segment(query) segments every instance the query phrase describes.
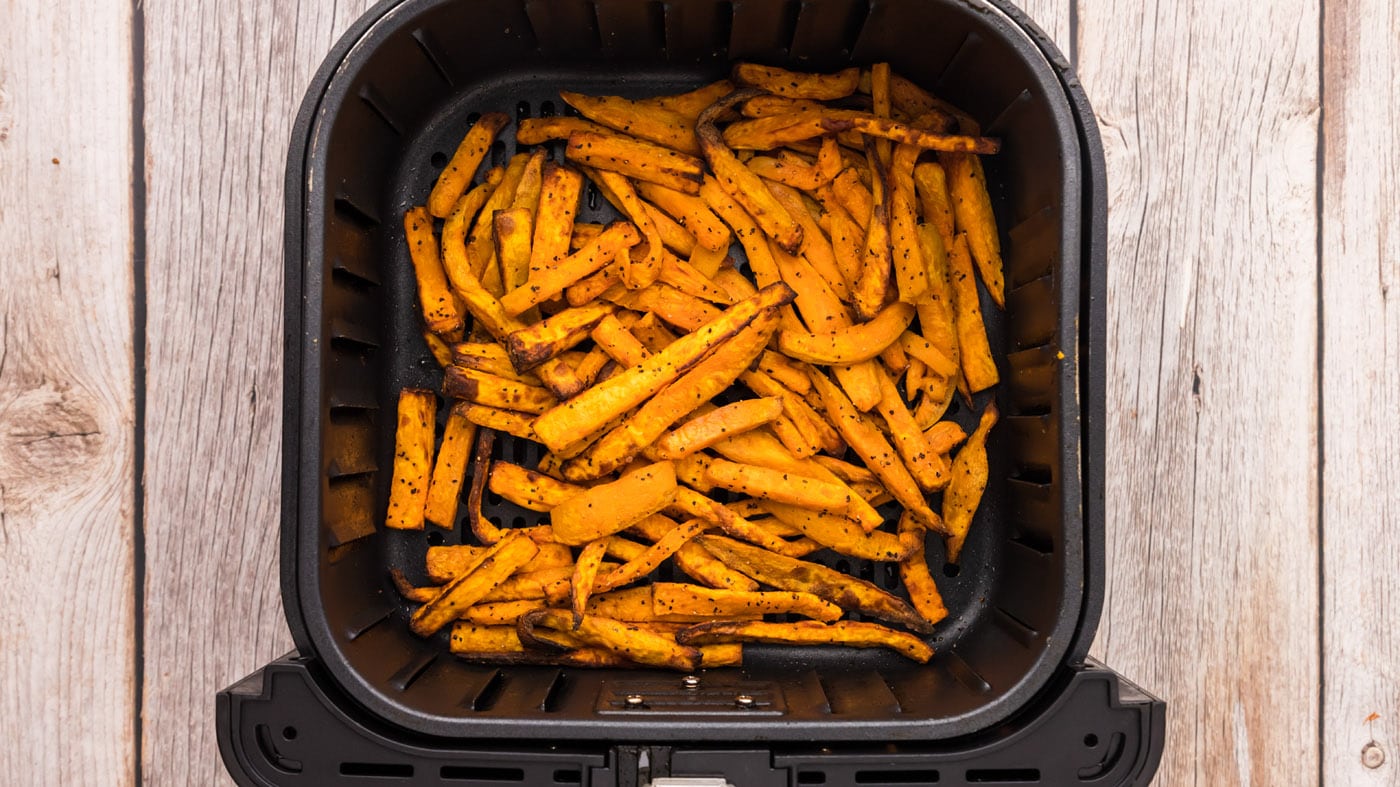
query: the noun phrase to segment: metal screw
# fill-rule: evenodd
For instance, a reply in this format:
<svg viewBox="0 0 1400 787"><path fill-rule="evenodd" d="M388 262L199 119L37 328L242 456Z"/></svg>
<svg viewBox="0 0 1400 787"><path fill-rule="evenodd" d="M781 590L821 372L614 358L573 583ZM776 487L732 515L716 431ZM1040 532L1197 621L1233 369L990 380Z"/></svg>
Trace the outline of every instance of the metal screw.
<svg viewBox="0 0 1400 787"><path fill-rule="evenodd" d="M750 695L743 694L735 696L735 701L738 706L745 709L752 708L755 703L755 699Z"/></svg>
<svg viewBox="0 0 1400 787"><path fill-rule="evenodd" d="M644 706L645 702L643 696L638 694L628 694L625 699L625 704L630 708L639 708Z"/></svg>
<svg viewBox="0 0 1400 787"><path fill-rule="evenodd" d="M688 675L682 678L682 684L685 689L691 690L698 689L701 680L696 676L692 675Z"/></svg>
<svg viewBox="0 0 1400 787"><path fill-rule="evenodd" d="M1373 741L1366 744L1363 748L1361 754L1361 760L1363 765L1369 769L1378 769L1385 761L1385 754L1382 748Z"/></svg>

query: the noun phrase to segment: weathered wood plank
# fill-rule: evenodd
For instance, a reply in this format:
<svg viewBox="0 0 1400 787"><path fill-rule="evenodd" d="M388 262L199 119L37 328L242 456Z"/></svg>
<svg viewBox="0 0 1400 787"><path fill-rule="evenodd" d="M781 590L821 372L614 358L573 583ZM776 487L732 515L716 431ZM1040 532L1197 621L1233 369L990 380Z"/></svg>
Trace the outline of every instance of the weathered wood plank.
<svg viewBox="0 0 1400 787"><path fill-rule="evenodd" d="M1067 58L1071 52L1070 21L1074 0L1022 0L1018 5L1056 44Z"/></svg>
<svg viewBox="0 0 1400 787"><path fill-rule="evenodd" d="M1324 663L1326 692L1324 701L1323 770L1330 784L1391 785L1400 781L1400 545L1400 229L1397 173L1400 169L1400 79L1394 64L1400 52L1400 16L1392 3L1375 0L1328 0L1324 22L1325 136L1323 191L1323 425Z"/></svg>
<svg viewBox="0 0 1400 787"><path fill-rule="evenodd" d="M0 770L9 784L132 784L135 774L133 529L134 428L132 254L132 150L130 8L125 3L86 7L61 3L29 3L0 12L0 219L0 528L0 717Z"/></svg>
<svg viewBox="0 0 1400 787"><path fill-rule="evenodd" d="M282 309L282 180L290 125L310 76L337 37L370 3L219 3L206 1L146 3L145 81L148 164L149 329L146 464L147 603L145 623L144 774L154 784L207 784L227 779L217 757L212 720L212 693L291 648L279 598L278 554Z"/></svg>
<svg viewBox="0 0 1400 787"><path fill-rule="evenodd" d="M1318 121L1318 0L1246 4L1209 0L1154 4L1128 0L1079 0L1079 71L1095 102L1107 152L1110 198L1108 461L1109 584L1096 655L1172 702L1160 784L1299 784L1316 780L1318 707L1317 560L1316 134Z"/></svg>

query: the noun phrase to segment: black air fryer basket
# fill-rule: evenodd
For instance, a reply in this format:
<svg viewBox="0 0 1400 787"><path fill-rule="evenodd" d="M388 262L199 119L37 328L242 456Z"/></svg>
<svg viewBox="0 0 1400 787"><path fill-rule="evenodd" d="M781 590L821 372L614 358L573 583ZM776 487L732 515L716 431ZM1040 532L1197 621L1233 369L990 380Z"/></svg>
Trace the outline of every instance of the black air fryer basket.
<svg viewBox="0 0 1400 787"><path fill-rule="evenodd" d="M353 25L317 73L295 124L287 175L282 597L299 654L270 665L219 695L220 746L232 773L249 784L319 784L336 774L358 783L633 785L663 776L717 776L737 785L1037 782L1117 784L1149 779L1160 754L1164 706L1085 658L1100 614L1103 586L1105 188L1101 147L1089 104L1063 57L1021 11L995 0L386 0ZM450 656L444 639L421 640L407 629L409 609L392 587L388 569L419 567L430 543L458 543L468 530L461 522L451 533L394 532L381 528L393 451L397 391L406 386L440 388L440 372L421 336L415 284L399 217L420 202L476 113L504 109L519 118L563 112L559 89L637 97L685 90L720 77L739 59L820 71L881 61L973 115L1004 150L984 160L1005 248L1006 310L984 309L1004 381L994 392L1004 417L990 439L991 479L961 561L937 577L950 613L930 637L936 659L923 666L874 649L746 647L744 668L704 671L695 687L664 671L475 665ZM826 562L900 593L897 571L832 555ZM500 525L534 523L533 514L492 497L486 510ZM526 443L498 440L497 456L521 462L535 458ZM612 210L590 193L579 220L607 220ZM509 129L490 155L499 164L516 151ZM937 538L928 542L931 562L944 553ZM954 417L971 426L976 413L966 407Z"/></svg>

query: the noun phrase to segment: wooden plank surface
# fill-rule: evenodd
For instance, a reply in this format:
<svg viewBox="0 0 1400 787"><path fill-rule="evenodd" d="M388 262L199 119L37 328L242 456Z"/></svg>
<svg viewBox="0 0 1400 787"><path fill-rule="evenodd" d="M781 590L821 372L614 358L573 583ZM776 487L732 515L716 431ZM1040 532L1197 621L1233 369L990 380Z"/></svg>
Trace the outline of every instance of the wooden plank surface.
<svg viewBox="0 0 1400 787"><path fill-rule="evenodd" d="M1170 702L1161 784L1303 784L1318 779L1317 541L1316 154L1318 114L1318 0L1279 0L1266 4L1197 0L1179 3L1079 0L1079 70L1099 114L1107 156L1110 194L1109 359L1107 458L1108 598L1094 653Z"/></svg>
<svg viewBox="0 0 1400 787"><path fill-rule="evenodd" d="M1323 768L1331 784L1380 785L1400 784L1400 582L1400 351L1400 182L1400 129L1400 79L1394 64L1400 53L1400 15L1392 3L1375 0L1328 0L1326 5L1324 63L1325 127L1322 295L1323 323L1324 470L1322 479L1325 671Z"/></svg>
<svg viewBox="0 0 1400 787"><path fill-rule="evenodd" d="M134 783L134 434L130 7L124 3L85 7L62 3L32 3L0 10L0 280L0 677L0 771L6 784L128 784Z"/></svg>
<svg viewBox="0 0 1400 787"><path fill-rule="evenodd" d="M223 2L147 3L145 11L145 125L147 134L149 343L146 436L146 542L147 554L143 773L150 784L206 784L228 781L217 755L212 719L213 693L291 648L279 597L278 530L280 477L283 175L291 122L311 76L341 32L369 5L368 0L340 3Z"/></svg>

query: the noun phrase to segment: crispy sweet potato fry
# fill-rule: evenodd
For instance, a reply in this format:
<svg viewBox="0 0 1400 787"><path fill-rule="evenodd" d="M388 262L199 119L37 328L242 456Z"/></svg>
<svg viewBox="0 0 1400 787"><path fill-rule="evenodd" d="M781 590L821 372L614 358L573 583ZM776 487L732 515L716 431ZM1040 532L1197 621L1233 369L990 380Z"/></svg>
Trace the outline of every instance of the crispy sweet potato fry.
<svg viewBox="0 0 1400 787"><path fill-rule="evenodd" d="M523 373L516 371L504 346L490 341L474 342L461 342L450 345L451 354L450 363L463 367L537 386L542 384L539 378L531 372Z"/></svg>
<svg viewBox="0 0 1400 787"><path fill-rule="evenodd" d="M663 461L633 471L612 482L598 485L567 499L552 509L551 520L556 538L560 543L577 545L621 531L647 516L659 512L676 500L677 490L674 465Z"/></svg>
<svg viewBox="0 0 1400 787"><path fill-rule="evenodd" d="M815 387L819 392L829 417L851 447L882 482L889 493L927 527L938 530L941 524L928 506L918 485L885 438L851 403L838 388L819 372L814 371L811 376Z"/></svg>
<svg viewBox="0 0 1400 787"><path fill-rule="evenodd" d="M765 350L760 357L757 365L757 369L775 380L791 391L799 395L804 394L811 390L811 384L804 365L775 352Z"/></svg>
<svg viewBox="0 0 1400 787"><path fill-rule="evenodd" d="M444 394L449 397L492 407L528 413L541 413L555 406L556 400L547 390L504 378L453 365L444 371Z"/></svg>
<svg viewBox="0 0 1400 787"><path fill-rule="evenodd" d="M450 642L450 651L460 654L485 653L499 654L525 652L514 625L486 625L469 622L458 622L453 625Z"/></svg>
<svg viewBox="0 0 1400 787"><path fill-rule="evenodd" d="M567 159L589 168L614 172L632 178L656 183L689 194L697 194L703 177L703 163L696 157L614 132L602 133L579 131L569 135L566 151Z"/></svg>
<svg viewBox="0 0 1400 787"><path fill-rule="evenodd" d="M403 389L399 396L395 454L389 502L384 524L389 528L421 530L424 526L425 507L428 496L433 457L435 422L437 399L431 391L419 389Z"/></svg>
<svg viewBox="0 0 1400 787"><path fill-rule="evenodd" d="M803 237L800 250L802 258L819 274L826 285L843 301L848 301L851 296L850 284L837 262L830 242L812 217L798 192L780 183L770 184L770 189L774 195L803 228Z"/></svg>
<svg viewBox="0 0 1400 787"><path fill-rule="evenodd" d="M454 526L460 495L460 489L468 467L477 427L467 416L467 404L459 402L452 407L448 415L443 438L435 463L424 511L425 520L439 526L449 528Z"/></svg>
<svg viewBox="0 0 1400 787"><path fill-rule="evenodd" d="M691 331L709 322L719 316L720 310L700 299L661 282L657 282L640 290L615 289L603 294L604 298L625 308L640 312L651 312L669 324L685 331Z"/></svg>
<svg viewBox="0 0 1400 787"><path fill-rule="evenodd" d="M533 261L527 282L522 286L506 294L500 301L507 314L516 315L555 297L567 287L605 267L642 239L634 224L624 222L612 224L580 250L563 258L555 258L535 268Z"/></svg>
<svg viewBox="0 0 1400 787"><path fill-rule="evenodd" d="M460 618L461 621L486 626L509 626L512 632L515 633L515 626L521 616L544 606L543 601L536 599L521 599L523 600L483 603L479 603L465 610Z"/></svg>
<svg viewBox="0 0 1400 787"><path fill-rule="evenodd" d="M615 316L610 315L599 322L590 335L595 343L619 364L629 367L640 363L650 357L651 353Z"/></svg>
<svg viewBox="0 0 1400 787"><path fill-rule="evenodd" d="M983 283L998 308L1004 308L1004 280L999 237L980 159L976 155L966 154L943 155L940 160L946 171L947 183L957 227L966 236L969 249Z"/></svg>
<svg viewBox="0 0 1400 787"><path fill-rule="evenodd" d="M629 288L636 289L649 285L660 275L662 253L664 242L647 206L639 197L630 181L619 173L606 170L588 169L586 173L609 202L634 223L643 236L643 241L629 251L628 259L630 263L619 266L617 273Z"/></svg>
<svg viewBox="0 0 1400 787"><path fill-rule="evenodd" d="M716 622L698 624L677 634L677 640L688 644L703 645L727 642L756 642L799 645L832 644L854 647L884 647L895 651L919 663L925 663L934 656L932 648L915 636L872 623L849 621L827 623L804 621L791 623L745 622Z"/></svg>
<svg viewBox="0 0 1400 787"><path fill-rule="evenodd" d="M503 287L508 292L523 285L527 276L531 251L532 221L532 210L524 207L516 207L496 212L494 220L494 238L496 255L501 267Z"/></svg>
<svg viewBox="0 0 1400 787"><path fill-rule="evenodd" d="M516 136L517 142L523 145L538 145L553 140L567 140L570 135L577 132L607 133L611 130L605 126L580 118L565 116L558 116L547 118L524 118L519 121Z"/></svg>
<svg viewBox="0 0 1400 787"><path fill-rule="evenodd" d="M581 624L597 575L599 567L607 550L610 537L604 537L589 543L580 553L571 578L571 607L575 629Z"/></svg>
<svg viewBox="0 0 1400 787"><path fill-rule="evenodd" d="M877 409L884 420L895 447L910 473L924 491L935 491L945 488L949 479L949 469L939 453L931 449L889 375L882 369L877 369L877 377L881 385L882 397Z"/></svg>
<svg viewBox="0 0 1400 787"><path fill-rule="evenodd" d="M755 94L750 91L736 91L701 113L696 131L704 155L714 173L714 179L729 196L749 213L760 228L782 248L790 253L799 251L802 235L802 228L773 196L763 181L743 164L726 144L714 124L716 118L739 102Z"/></svg>
<svg viewBox="0 0 1400 787"><path fill-rule="evenodd" d="M422 334L426 344L430 352L439 365L444 367L448 365L452 362L452 353L450 345L435 333L425 328Z"/></svg>
<svg viewBox="0 0 1400 787"><path fill-rule="evenodd" d="M861 275L854 288L852 304L858 317L867 320L874 318L884 305L886 293L890 284L892 257L890 242L890 192L888 174L879 166L872 143L867 140L867 159L875 180L872 189L872 210L862 254L862 264Z"/></svg>
<svg viewBox="0 0 1400 787"><path fill-rule="evenodd" d="M605 317L614 311L614 307L606 302L567 309L527 327L510 333L506 338L506 346L513 365L519 370L529 370L587 339L594 326Z"/></svg>
<svg viewBox="0 0 1400 787"><path fill-rule="evenodd" d="M562 603L567 599L571 589L572 566L562 566L525 573L519 573L506 579L480 599L480 603L493 603L524 600L544 600L550 603Z"/></svg>
<svg viewBox="0 0 1400 787"><path fill-rule="evenodd" d="M962 427L955 422L949 421L944 421L935 424L924 432L925 437L929 443L931 449L940 454L948 454L955 447L964 441L967 436Z"/></svg>
<svg viewBox="0 0 1400 787"><path fill-rule="evenodd" d="M663 437L657 444L659 455L666 459L677 459L706 448L733 433L741 433L763 425L777 418L783 412L783 401L777 398L761 398L732 403L692 419Z"/></svg>
<svg viewBox="0 0 1400 787"><path fill-rule="evenodd" d="M899 338L899 345L907 352L909 356L918 360L925 365L928 373L942 377L951 377L958 372L957 365L943 352L929 341L922 337L906 331Z"/></svg>
<svg viewBox="0 0 1400 787"><path fill-rule="evenodd" d="M846 513L857 496L843 485L753 465L744 465L716 458L707 470L708 480L715 485L738 493L829 513Z"/></svg>
<svg viewBox="0 0 1400 787"><path fill-rule="evenodd" d="M698 618L705 619L767 614L795 614L823 621L836 621L843 613L840 607L810 593L791 591L748 592L705 588L687 584L660 582L652 585L654 611L659 620L685 622Z"/></svg>
<svg viewBox="0 0 1400 787"><path fill-rule="evenodd" d="M701 519L690 519L666 532L662 537L649 547L631 557L627 558L627 562L610 573L598 579L594 587L600 591L606 591L638 581L658 568L664 561L683 547L694 537L704 531L708 523ZM613 542L619 541L621 537L614 537Z"/></svg>
<svg viewBox="0 0 1400 787"><path fill-rule="evenodd" d="M609 650L633 662L640 664L686 670L696 669L700 664L701 655L698 649L677 644L673 638L636 623L628 623L588 614L572 632L577 638L591 645ZM573 624L568 612L546 609L529 613L521 618L519 626L521 638L525 640L526 632L538 626L565 631Z"/></svg>
<svg viewBox="0 0 1400 787"><path fill-rule="evenodd" d="M698 243L696 247L688 259L688 263L697 271L711 279L719 272L721 268L729 259L729 247L717 250L711 250Z"/></svg>
<svg viewBox="0 0 1400 787"><path fill-rule="evenodd" d="M915 315L915 308L906 303L896 301L888 305L867 322L857 326L839 328L833 331L822 333L783 331L779 333L778 347L786 356L811 363L834 365L850 365L875 358L898 340Z"/></svg>
<svg viewBox="0 0 1400 787"><path fill-rule="evenodd" d="M421 207L412 207L404 215L404 226L411 259L418 285L418 294L424 320L429 329L436 333L449 333L463 328L463 320L452 293L448 287L447 277L440 257L438 244L433 236L432 221L427 210Z"/></svg>
<svg viewBox="0 0 1400 787"><path fill-rule="evenodd" d="M435 218L446 218L458 200L466 191L480 164L484 159L496 137L509 121L509 116L499 112L489 112L482 115L468 132L435 183L428 199L428 210Z"/></svg>
<svg viewBox="0 0 1400 787"><path fill-rule="evenodd" d="M729 387L760 352L775 328L776 318L767 308L749 325L717 347L710 356L694 366L673 383L651 397L636 413L606 435L582 455L565 466L565 476L575 480L587 480L611 472L636 456L643 448L652 444L674 423L692 412L697 405L707 401ZM619 375L629 374L632 370L644 368L695 333L674 342L659 354Z"/></svg>
<svg viewBox="0 0 1400 787"><path fill-rule="evenodd" d="M924 220L936 228L945 248L952 245L955 233L955 220L950 196L948 191L945 170L937 163L931 162L917 164L914 170L916 193L920 201Z"/></svg>
<svg viewBox="0 0 1400 787"><path fill-rule="evenodd" d="M584 488L553 479L548 476L510 463L499 462L492 463L488 488L493 492L514 503L530 510L549 511L570 498L583 492Z"/></svg>
<svg viewBox="0 0 1400 787"><path fill-rule="evenodd" d="M470 404L466 409L465 414L467 419L476 425L512 435L519 438L530 440L536 439L531 425L533 418L529 415L482 405Z"/></svg>
<svg viewBox="0 0 1400 787"><path fill-rule="evenodd" d="M561 90L560 97L587 118L622 133L691 155L700 155L699 147L695 138L693 121L668 108L645 102L634 101L616 96L591 96Z"/></svg>
<svg viewBox="0 0 1400 787"><path fill-rule="evenodd" d="M636 187L639 194L666 213L692 234L698 243L708 249L716 251L727 250L732 240L731 232L707 204L696 195L673 189L651 182L639 182Z"/></svg>
<svg viewBox="0 0 1400 787"><path fill-rule="evenodd" d="M530 154L520 153L511 158L501 182L492 193L479 213L470 233L467 245L467 258L471 272L493 296L499 297L503 290L493 286L493 280L499 282L499 267L494 264L494 216L497 211L508 209L523 176L532 158Z"/></svg>
<svg viewBox="0 0 1400 787"><path fill-rule="evenodd" d="M541 271L556 264L567 256L583 184L583 176L574 169L548 161L543 165L541 189L535 216L535 225L532 239L529 269L531 278Z"/></svg>
<svg viewBox="0 0 1400 787"><path fill-rule="evenodd" d="M727 79L722 79L688 92L680 94L643 99L638 103L651 104L673 111L685 118L693 125L700 112L735 89L734 84Z"/></svg>
<svg viewBox="0 0 1400 787"><path fill-rule="evenodd" d="M732 77L736 83L759 88L766 92L789 98L808 99L823 101L843 98L857 91L860 80L859 68L851 67L832 74L815 74L790 71L782 68L748 63L742 63L735 66Z"/></svg>
<svg viewBox="0 0 1400 787"><path fill-rule="evenodd" d="M918 233L917 202L912 172L920 150L915 147L901 144L895 149L890 170L891 203L890 210L890 234L895 281L901 302L916 304L925 297L929 288L928 274Z"/></svg>
<svg viewBox="0 0 1400 787"><path fill-rule="evenodd" d="M690 263L675 256L668 251L663 253L663 266L659 282L666 284L696 298L725 307L732 305L736 299L710 280L708 276L693 267Z"/></svg>
<svg viewBox="0 0 1400 787"><path fill-rule="evenodd" d="M643 201L642 205L654 227L666 253L688 257L693 251L696 245L696 238L680 224L663 211L654 205Z"/></svg>
<svg viewBox="0 0 1400 787"><path fill-rule="evenodd" d="M921 616L904 602L872 584L820 565L782 556L763 549L719 536L706 535L696 538L699 543L726 563L760 582L777 588L811 593L847 609L924 632L929 628Z"/></svg>
<svg viewBox="0 0 1400 787"><path fill-rule="evenodd" d="M468 526L477 540L483 544L495 544L503 537L504 531L494 525L481 511L491 465L491 454L495 441L496 432L488 428L480 428L477 435L476 446L474 451L468 505Z"/></svg>
<svg viewBox="0 0 1400 787"><path fill-rule="evenodd" d="M973 394L991 387L999 383L999 374L989 345L977 291L965 234L959 233L947 257L954 295L955 323L963 377Z"/></svg>
<svg viewBox="0 0 1400 787"><path fill-rule="evenodd" d="M672 381L700 361L706 354L754 320L764 310L789 303L793 296L792 290L784 285L778 284L732 306L714 321L679 339L662 351L540 416L533 426L545 445L554 450L595 431L612 419L645 400L660 386Z"/></svg>
<svg viewBox="0 0 1400 787"><path fill-rule="evenodd" d="M471 572L485 559L489 551L489 547L467 545L429 546L426 559L426 572L431 581L439 584L448 582L457 577Z"/></svg>
<svg viewBox="0 0 1400 787"><path fill-rule="evenodd" d="M766 549L781 553L787 553L792 546L741 516L725 506L700 493L685 487L679 487L675 504L669 509L673 514L700 518L717 526L730 535L759 545Z"/></svg>
<svg viewBox="0 0 1400 787"><path fill-rule="evenodd" d="M899 560L905 553L903 547L893 535L879 529L867 533L848 518L772 501L762 501L762 507L780 521L795 528L802 534L823 546L845 555L862 559L880 561Z"/></svg>
<svg viewBox="0 0 1400 787"><path fill-rule="evenodd" d="M477 602L534 556L538 550L537 545L525 535L512 533L493 546L481 564L472 572L462 575L445 585L438 596L418 609L411 618L410 624L413 631L420 636L429 636L451 622L464 610Z"/></svg>
<svg viewBox="0 0 1400 787"><path fill-rule="evenodd" d="M946 540L948 560L954 563L958 562L961 551L988 480L988 469L986 447L987 434L998 419L998 411L994 403L989 403L980 418L978 426L968 438L966 443L954 458L952 466L952 479L943 499L943 513L948 535Z"/></svg>

